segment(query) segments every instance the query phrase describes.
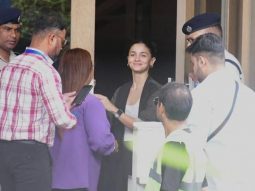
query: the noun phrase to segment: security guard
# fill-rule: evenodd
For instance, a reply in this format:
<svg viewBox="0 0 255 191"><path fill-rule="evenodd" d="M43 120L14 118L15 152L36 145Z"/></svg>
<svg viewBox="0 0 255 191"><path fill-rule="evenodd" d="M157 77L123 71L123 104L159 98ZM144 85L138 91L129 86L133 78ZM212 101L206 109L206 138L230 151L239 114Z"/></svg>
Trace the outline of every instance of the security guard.
<svg viewBox="0 0 255 191"><path fill-rule="evenodd" d="M222 37L222 28L220 22L221 19L219 14L215 13L204 13L195 16L189 20L184 24L182 28L182 32L186 35L187 46L188 46L199 36L206 33L213 33L221 37ZM243 74L241 66L238 60L230 53L225 49L225 66L227 71L229 72L230 76L233 76L235 80L241 81L245 80L243 78Z"/></svg>
<svg viewBox="0 0 255 191"><path fill-rule="evenodd" d="M16 56L12 50L15 48L20 38L20 31L21 25L20 20L21 12L20 10L16 8L9 7L7 8L1 8L0 11L0 70L14 57Z"/></svg>
<svg viewBox="0 0 255 191"><path fill-rule="evenodd" d="M200 191L208 185L203 182L205 178L206 160L205 154L200 144L196 140L191 131L186 125L185 121L192 107L192 99L190 91L185 85L177 83L169 83L161 89L158 99L156 99L157 111L157 116L163 124L165 130L166 138L165 143L153 165L150 171L149 178L146 186L145 191Z"/></svg>

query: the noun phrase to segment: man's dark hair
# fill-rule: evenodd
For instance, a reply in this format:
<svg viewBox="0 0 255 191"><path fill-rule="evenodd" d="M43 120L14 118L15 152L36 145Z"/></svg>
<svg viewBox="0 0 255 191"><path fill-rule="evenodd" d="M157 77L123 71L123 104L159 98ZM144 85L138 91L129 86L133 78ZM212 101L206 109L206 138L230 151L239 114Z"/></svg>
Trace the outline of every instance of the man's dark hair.
<svg viewBox="0 0 255 191"><path fill-rule="evenodd" d="M36 34L44 31L57 29L61 30L66 29L66 24L64 21L63 16L62 18L60 14L56 13L58 12L48 11L44 10L35 20L33 30L33 34Z"/></svg>
<svg viewBox="0 0 255 191"><path fill-rule="evenodd" d="M159 102L161 102L165 108L165 110L169 119L178 121L182 121L186 120L190 112L192 105L193 102L192 97L190 91L185 85L180 83L172 82L173 83L168 83L161 88L159 96Z"/></svg>
<svg viewBox="0 0 255 191"><path fill-rule="evenodd" d="M191 54L201 53L205 53L209 55L210 57L213 56L220 57L218 58L224 59L224 51L225 49L223 43L222 38L212 33L208 33L200 36L188 47L186 49L187 52Z"/></svg>

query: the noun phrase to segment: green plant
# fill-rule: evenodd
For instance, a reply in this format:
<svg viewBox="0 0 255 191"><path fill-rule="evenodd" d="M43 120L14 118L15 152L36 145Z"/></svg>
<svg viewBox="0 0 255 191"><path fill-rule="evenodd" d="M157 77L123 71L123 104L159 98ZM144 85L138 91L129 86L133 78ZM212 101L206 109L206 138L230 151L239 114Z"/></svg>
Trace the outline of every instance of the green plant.
<svg viewBox="0 0 255 191"><path fill-rule="evenodd" d="M71 0L12 0L12 6L19 8L22 12L22 18L21 16L22 24L22 38L30 40L32 31L31 29L31 25L36 17L38 15L39 15L42 10L47 9L55 10L61 14L69 26L70 26L70 18Z"/></svg>

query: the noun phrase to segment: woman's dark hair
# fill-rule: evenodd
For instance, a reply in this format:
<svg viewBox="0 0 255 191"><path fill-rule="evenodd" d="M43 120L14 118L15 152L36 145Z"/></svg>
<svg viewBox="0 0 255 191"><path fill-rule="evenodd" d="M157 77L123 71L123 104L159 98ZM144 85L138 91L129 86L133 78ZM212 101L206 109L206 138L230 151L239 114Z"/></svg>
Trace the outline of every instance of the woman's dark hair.
<svg viewBox="0 0 255 191"><path fill-rule="evenodd" d="M93 66L90 53L86 50L79 48L73 48L75 49L70 49L64 52L61 57L60 59L58 71L59 71L62 81L63 93L74 91L79 91L84 85L89 84L90 80L92 79L93 71Z"/></svg>
<svg viewBox="0 0 255 191"><path fill-rule="evenodd" d="M149 50L151 54L151 56L156 58L157 54L157 49L156 44L152 41L148 41L150 40L146 39L138 38L140 39L135 39L131 40L128 44L128 51L126 52L129 52L129 48L130 49L132 45L139 43L141 43L145 45Z"/></svg>

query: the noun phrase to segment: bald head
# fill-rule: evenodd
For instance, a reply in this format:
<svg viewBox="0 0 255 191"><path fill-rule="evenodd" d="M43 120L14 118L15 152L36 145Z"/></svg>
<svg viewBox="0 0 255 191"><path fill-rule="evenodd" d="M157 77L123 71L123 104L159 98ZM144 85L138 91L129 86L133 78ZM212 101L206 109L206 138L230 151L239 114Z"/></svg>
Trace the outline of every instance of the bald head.
<svg viewBox="0 0 255 191"><path fill-rule="evenodd" d="M159 95L159 102L163 104L168 119L174 120L177 121L185 121L188 116L190 112L192 105L192 97L190 91L185 85L180 83L172 82L173 83L169 83L162 87L162 88Z"/></svg>

